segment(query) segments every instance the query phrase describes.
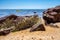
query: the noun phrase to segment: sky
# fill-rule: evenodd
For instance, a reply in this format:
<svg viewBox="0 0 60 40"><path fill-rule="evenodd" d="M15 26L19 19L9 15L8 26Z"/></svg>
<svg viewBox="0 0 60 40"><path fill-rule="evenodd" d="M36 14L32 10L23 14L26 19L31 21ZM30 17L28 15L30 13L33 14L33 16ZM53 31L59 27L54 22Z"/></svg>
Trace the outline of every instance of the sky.
<svg viewBox="0 0 60 40"><path fill-rule="evenodd" d="M60 5L60 0L0 0L0 9L45 9L53 7Z"/></svg>

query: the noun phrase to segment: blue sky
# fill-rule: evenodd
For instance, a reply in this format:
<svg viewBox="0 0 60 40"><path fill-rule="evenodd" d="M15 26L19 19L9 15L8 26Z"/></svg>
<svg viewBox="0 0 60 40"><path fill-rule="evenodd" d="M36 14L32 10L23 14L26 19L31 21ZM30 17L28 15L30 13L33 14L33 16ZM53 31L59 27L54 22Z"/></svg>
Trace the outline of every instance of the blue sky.
<svg viewBox="0 0 60 40"><path fill-rule="evenodd" d="M0 0L0 9L45 9L57 6L58 5L60 5L60 0Z"/></svg>

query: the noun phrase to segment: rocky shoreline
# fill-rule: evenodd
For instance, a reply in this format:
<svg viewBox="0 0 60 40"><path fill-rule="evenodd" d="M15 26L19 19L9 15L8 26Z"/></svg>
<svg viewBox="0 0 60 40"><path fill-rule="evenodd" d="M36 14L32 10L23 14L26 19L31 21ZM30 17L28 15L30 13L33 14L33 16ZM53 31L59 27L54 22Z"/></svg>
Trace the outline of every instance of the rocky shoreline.
<svg viewBox="0 0 60 40"><path fill-rule="evenodd" d="M13 15L7 16L0 18L0 40L4 40L5 39L6 40L60 40L60 6L55 6L57 7L47 9L47 10L43 12L43 18L41 18L37 15L25 16L19 16ZM35 11L34 13L36 13ZM3 36L1 36L2 34ZM8 34L8 35L7 36L7 34ZM4 36L4 35L5 35L6 36ZM15 37L15 38L14 39L14 37ZM3 39L3 38L4 38L4 39Z"/></svg>
<svg viewBox="0 0 60 40"><path fill-rule="evenodd" d="M40 16L39 18L38 15L26 16L22 16L10 15L11 16L7 16L0 18L0 35L6 35L10 33L11 32L23 30L29 28L33 29L29 31L31 32L36 30L38 30L36 29L41 30L45 31L45 29L43 25L40 20L41 20ZM39 23L39 21L40 21L40 22ZM34 27L34 25L35 25L35 26ZM40 26L42 27L39 27ZM38 29L38 28L39 28L40 29Z"/></svg>

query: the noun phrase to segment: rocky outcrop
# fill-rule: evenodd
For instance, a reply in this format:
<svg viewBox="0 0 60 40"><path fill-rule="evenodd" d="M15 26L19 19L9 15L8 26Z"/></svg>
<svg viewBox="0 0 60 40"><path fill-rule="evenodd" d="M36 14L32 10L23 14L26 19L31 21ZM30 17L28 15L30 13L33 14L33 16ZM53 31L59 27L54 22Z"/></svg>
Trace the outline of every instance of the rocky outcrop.
<svg viewBox="0 0 60 40"><path fill-rule="evenodd" d="M30 32L37 31L45 31L45 28L43 24L36 24L32 26L30 30Z"/></svg>
<svg viewBox="0 0 60 40"><path fill-rule="evenodd" d="M55 6L57 7L47 9L47 10L43 12L43 19L45 20L45 24L56 23L56 22L60 22L60 6Z"/></svg>
<svg viewBox="0 0 60 40"><path fill-rule="evenodd" d="M22 16L10 15L9 16L1 17L0 20L0 35L6 35L10 33L12 29L12 31L13 31L17 29L23 30L21 29L24 28L25 30L26 27L18 28L19 24L17 23L23 21L24 17ZM10 27L15 26L12 28Z"/></svg>
<svg viewBox="0 0 60 40"><path fill-rule="evenodd" d="M30 32L37 31L45 31L45 28L42 22L42 19L40 18L39 17L39 21L31 27Z"/></svg>
<svg viewBox="0 0 60 40"><path fill-rule="evenodd" d="M14 19L14 20L19 16L13 15L8 15L10 16L1 17L0 19L0 23L2 23L7 19Z"/></svg>
<svg viewBox="0 0 60 40"><path fill-rule="evenodd" d="M6 35L10 33L12 31L13 27L12 27L5 29L1 29L0 31L0 35Z"/></svg>
<svg viewBox="0 0 60 40"><path fill-rule="evenodd" d="M10 32L23 30L31 27L32 30L30 31L38 30L36 29L43 31L44 30L46 29L44 28L43 24L36 24L39 20L39 19L38 15L26 16L22 16L10 15L11 16L7 16L0 18L0 35L6 35L10 33ZM35 25L35 26L34 27L34 25ZM12 27L14 28L11 28ZM39 28L40 28L41 29L39 29ZM1 30L2 29L4 30Z"/></svg>

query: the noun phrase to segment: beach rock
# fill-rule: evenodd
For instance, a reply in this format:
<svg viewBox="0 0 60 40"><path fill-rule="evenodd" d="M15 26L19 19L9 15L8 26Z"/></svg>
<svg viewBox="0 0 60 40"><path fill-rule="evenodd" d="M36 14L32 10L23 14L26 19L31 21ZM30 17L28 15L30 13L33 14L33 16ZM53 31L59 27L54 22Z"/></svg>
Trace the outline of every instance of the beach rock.
<svg viewBox="0 0 60 40"><path fill-rule="evenodd" d="M0 30L0 35L6 35L6 34L10 33L10 30L11 32L14 32L14 31L20 31L20 30L23 30L32 27L33 25L36 24L38 21L39 20L39 17L37 15L31 15L31 16L16 16L16 15L5 16L5 17L0 18L0 29L3 29L3 31ZM11 26L15 26L12 28L12 31L9 29L8 28L10 28ZM7 29L6 29L7 28Z"/></svg>
<svg viewBox="0 0 60 40"><path fill-rule="evenodd" d="M12 27L8 28L2 29L4 28L0 29L0 36L9 34L12 30L13 30L14 26L10 26Z"/></svg>
<svg viewBox="0 0 60 40"><path fill-rule="evenodd" d="M14 19L14 20L19 16L13 15L8 15L10 16L5 16L0 18L0 23L2 23L7 19Z"/></svg>
<svg viewBox="0 0 60 40"><path fill-rule="evenodd" d="M0 18L0 24L1 24L7 19L11 20L12 19L14 20L12 21L16 23L20 21L21 21L25 18L27 17L22 16L18 16L11 14L13 15L5 16Z"/></svg>
<svg viewBox="0 0 60 40"><path fill-rule="evenodd" d="M18 16L11 14L13 15L5 16L0 18L0 24L4 22L6 19L11 19L9 20L13 19L13 22L18 22L24 20L22 19L33 17L31 16Z"/></svg>
<svg viewBox="0 0 60 40"><path fill-rule="evenodd" d="M15 27L12 28L10 28L11 26L9 26L10 25L14 23L14 26L18 25L16 23L21 22L25 18L21 16L16 16L16 15L9 15L9 16L2 17L0 18L0 35L6 35L9 34L11 30L15 29ZM6 20L8 19L9 22L11 19L14 19L11 21L11 23L7 22ZM5 23L5 21L8 23ZM15 24L16 24L16 25ZM2 25L3 25L3 26ZM5 25L5 26L4 26ZM1 26L2 26L2 27ZM8 26L9 26L9 27ZM6 28L5 27L6 27ZM8 27L8 28L7 28ZM25 28L25 27L24 27ZM18 29L19 29L19 28ZM2 29L2 30L1 30Z"/></svg>
<svg viewBox="0 0 60 40"><path fill-rule="evenodd" d="M34 25L33 25L30 30L30 32L37 31L45 31L45 28L43 24L38 23Z"/></svg>
<svg viewBox="0 0 60 40"><path fill-rule="evenodd" d="M6 30L2 29L4 30L0 30L0 35L6 35L10 33L10 29L4 29Z"/></svg>
<svg viewBox="0 0 60 40"><path fill-rule="evenodd" d="M31 27L35 24L36 24L39 19L38 16L34 15L30 15L32 16L24 16L23 20L21 20L22 23L18 25L20 25L20 29L18 30L23 30Z"/></svg>
<svg viewBox="0 0 60 40"><path fill-rule="evenodd" d="M47 10L43 12L43 18L45 21L46 26L47 24L60 22L60 6L55 6L57 7L47 9Z"/></svg>
<svg viewBox="0 0 60 40"><path fill-rule="evenodd" d="M10 30L3 30L5 31L0 31L0 37L2 35L6 35L10 33Z"/></svg>

